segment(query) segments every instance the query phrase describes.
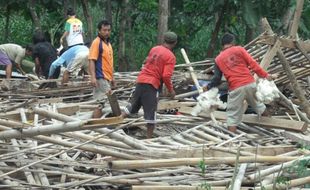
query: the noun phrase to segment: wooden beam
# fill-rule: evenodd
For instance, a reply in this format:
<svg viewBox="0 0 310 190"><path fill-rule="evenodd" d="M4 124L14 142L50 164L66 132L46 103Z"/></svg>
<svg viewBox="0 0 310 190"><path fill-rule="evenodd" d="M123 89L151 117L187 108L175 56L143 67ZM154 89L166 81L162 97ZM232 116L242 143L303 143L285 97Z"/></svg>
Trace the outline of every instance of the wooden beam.
<svg viewBox="0 0 310 190"><path fill-rule="evenodd" d="M278 39L281 43L281 47L287 48L294 49L298 48L295 43L295 40L281 37L279 37L272 35L265 35L260 37L260 40L257 41L258 45L259 43L261 44L274 45ZM300 41L299 43L303 46L305 51L308 52L310 51L310 41L306 40L308 41Z"/></svg>
<svg viewBox="0 0 310 190"><path fill-rule="evenodd" d="M257 115L252 115L244 114L243 117L243 122L248 124L255 125L266 128L274 128L290 130L294 131L303 132L307 130L308 125L306 122L289 120L282 119L278 119L266 117L262 117L259 119ZM226 112L216 111L214 114L215 118L221 120L225 120L227 119ZM189 107L185 108L186 107L181 107L179 111L180 112L186 114L191 114L191 112L193 108ZM199 116L204 117L210 118L209 114L204 113L200 113Z"/></svg>
<svg viewBox="0 0 310 190"><path fill-rule="evenodd" d="M305 0L297 0L296 3L297 3L294 16L292 25L289 32L289 36L296 39L297 37L297 33L300 21L300 19L303 7L304 1Z"/></svg>
<svg viewBox="0 0 310 190"><path fill-rule="evenodd" d="M279 49L281 45L281 41L280 40L276 40L275 44L271 47L269 49L265 55L264 55L263 59L260 64L260 65L263 69L267 70L272 60L276 54Z"/></svg>

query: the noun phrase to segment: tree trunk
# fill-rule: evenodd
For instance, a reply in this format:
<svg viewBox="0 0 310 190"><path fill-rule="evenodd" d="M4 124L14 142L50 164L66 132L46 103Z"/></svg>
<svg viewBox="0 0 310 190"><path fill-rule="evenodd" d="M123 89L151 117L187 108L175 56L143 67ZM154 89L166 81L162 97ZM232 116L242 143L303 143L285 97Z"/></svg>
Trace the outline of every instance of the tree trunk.
<svg viewBox="0 0 310 190"><path fill-rule="evenodd" d="M33 23L35 27L35 30L41 30L41 27L40 20L35 10L35 6L36 2L35 0L29 0L28 3L29 9L32 19Z"/></svg>
<svg viewBox="0 0 310 190"><path fill-rule="evenodd" d="M122 0L121 5L121 12L120 21L119 34L119 38L118 57L118 62L119 68L118 66L118 71L128 71L128 59L126 55L126 35L125 30L126 32L127 16L128 9L127 7L129 0Z"/></svg>
<svg viewBox="0 0 310 190"><path fill-rule="evenodd" d="M111 24L112 22L112 7L111 0L107 0L106 3L106 18Z"/></svg>
<svg viewBox="0 0 310 190"><path fill-rule="evenodd" d="M81 0L84 16L87 21L87 25L88 31L86 36L84 37L86 38L85 42L90 42L93 38L94 33L93 30L93 24L92 17L89 13L89 9L88 2L87 0Z"/></svg>
<svg viewBox="0 0 310 190"><path fill-rule="evenodd" d="M9 27L10 13L10 8L8 4L6 7L6 14L5 25L4 40L6 42L10 41L8 40L9 36Z"/></svg>
<svg viewBox="0 0 310 190"><path fill-rule="evenodd" d="M68 1L69 0L63 0L63 15L64 19L67 19L67 9L69 8Z"/></svg>
<svg viewBox="0 0 310 190"><path fill-rule="evenodd" d="M226 11L228 3L228 0L225 0L224 4L220 13L219 17L216 22L215 27L212 33L207 52L207 57L213 57L214 52L216 45L217 37L220 30L220 28L222 24L223 19L225 11Z"/></svg>
<svg viewBox="0 0 310 190"><path fill-rule="evenodd" d="M163 35L167 30L168 32L168 26L169 8L169 0L159 0L159 7L158 5L159 11L158 27L158 31L157 42L158 44L162 44L163 42Z"/></svg>
<svg viewBox="0 0 310 190"><path fill-rule="evenodd" d="M289 6L286 11L281 20L282 20L282 24L283 23L279 34L282 35L287 34L288 32L289 27L291 19L292 19L294 13L292 9ZM290 5L290 2L289 3Z"/></svg>

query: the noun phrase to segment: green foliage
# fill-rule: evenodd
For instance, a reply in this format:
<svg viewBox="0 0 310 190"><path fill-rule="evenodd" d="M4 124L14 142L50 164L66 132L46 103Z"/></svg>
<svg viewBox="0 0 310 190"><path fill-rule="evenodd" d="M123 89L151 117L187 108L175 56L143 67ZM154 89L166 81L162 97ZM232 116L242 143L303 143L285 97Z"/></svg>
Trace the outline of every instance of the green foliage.
<svg viewBox="0 0 310 190"><path fill-rule="evenodd" d="M281 184L285 185L289 185L290 179L288 177L284 176L280 176L276 178L276 184L281 185Z"/></svg>
<svg viewBox="0 0 310 190"><path fill-rule="evenodd" d="M200 186L200 187L206 190L211 190L212 188L211 189L211 184L207 183L208 182L204 182L198 186Z"/></svg>
<svg viewBox="0 0 310 190"><path fill-rule="evenodd" d="M205 171L207 167L207 165L206 165L204 160L201 160L198 165L198 166L201 170L202 174L205 174Z"/></svg>
<svg viewBox="0 0 310 190"><path fill-rule="evenodd" d="M194 1L190 0L170 0L170 12L168 24L168 29L177 33L179 37L178 44L174 51L177 58L177 63L185 63L180 52L180 48L185 48L189 57L190 61L199 61L206 58L211 36L214 30L217 19L225 6L225 10L219 32L216 37L214 56L219 52L221 48L219 39L224 33L228 31L237 35L237 43L242 45L245 44L246 34L246 30L250 28L255 32L254 36L259 35L259 20L263 17L267 17L268 21L275 32L282 30L283 23L282 18L288 9L295 9L296 0L284 0L280 1L268 0L198 0ZM131 68L140 68L150 48L156 45L157 37L158 5L159 0L130 0L128 13L129 21L126 31L126 51L130 57ZM32 33L34 28L29 10L28 4L23 0L11 0L0 3L0 25L0 33L5 34L6 16L7 11L10 10L9 31L8 39L4 39L5 35L0 36L0 43L15 43L23 45L31 42ZM59 39L63 32L64 22L63 0L37 0L35 9L39 17L43 30L49 33L51 37L52 44L57 47L59 46ZM117 68L118 43L121 1L112 1L113 24L111 40L114 50L114 59ZM105 16L104 5L104 1L89 0L89 11L93 19L93 24L94 32L97 32L96 25ZM310 35L310 1L305 1L299 31L299 36L306 40ZM76 1L76 8L77 16L87 25L82 9L80 1ZM88 34L87 28L85 26L85 33Z"/></svg>

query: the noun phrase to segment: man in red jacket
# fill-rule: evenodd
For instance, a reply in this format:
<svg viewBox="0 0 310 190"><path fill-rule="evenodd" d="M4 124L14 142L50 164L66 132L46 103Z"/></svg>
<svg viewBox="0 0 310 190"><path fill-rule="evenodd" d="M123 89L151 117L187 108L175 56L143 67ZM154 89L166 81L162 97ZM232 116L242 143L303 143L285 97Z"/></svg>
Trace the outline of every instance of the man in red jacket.
<svg viewBox="0 0 310 190"><path fill-rule="evenodd" d="M236 132L237 126L241 123L242 119L243 111L243 103L245 99L251 107L255 110L257 114L264 115L266 107L263 103L258 102L255 95L256 91L256 83L254 77L251 73L252 71L262 78L267 78L269 81L276 77L276 75L270 75L263 69L260 66L243 47L234 45L234 35L227 33L223 36L222 41L223 49L220 53L215 60L214 71L214 75L211 81L205 88L205 90L210 89L220 84L223 73L229 85L229 92L227 108L227 121L228 129L232 132Z"/></svg>
<svg viewBox="0 0 310 190"><path fill-rule="evenodd" d="M173 32L166 32L164 35L164 44L156 46L151 49L146 59L143 67L137 78L137 84L130 104L125 109L125 114L137 113L142 105L144 113L144 118L147 123L147 138L151 138L155 127L156 119L156 113L158 98L158 91L162 83L164 83L168 90L170 95L172 98L176 95L171 81L171 77L174 71L174 67L176 63L176 57L172 51L175 46L177 42L177 35Z"/></svg>

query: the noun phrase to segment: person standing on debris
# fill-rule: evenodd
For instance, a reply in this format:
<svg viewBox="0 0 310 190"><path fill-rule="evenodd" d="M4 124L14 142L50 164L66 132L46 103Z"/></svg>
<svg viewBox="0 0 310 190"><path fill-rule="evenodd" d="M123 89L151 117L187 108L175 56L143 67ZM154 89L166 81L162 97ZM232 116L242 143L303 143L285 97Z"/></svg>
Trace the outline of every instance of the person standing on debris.
<svg viewBox="0 0 310 190"><path fill-rule="evenodd" d="M268 79L269 80L275 79L278 76L269 74L262 68L260 66L244 48L240 46L237 46L234 44L235 36L227 32L222 38L223 49L220 53L215 59L214 71L214 75L211 81L208 85L204 87L204 91L210 89L219 85L223 74L228 82L229 87L229 91L227 109L227 120L228 130L232 132L236 132L238 125L242 122L243 108L243 103L245 99L255 111L260 115L267 115L266 106L262 103L258 102L255 95L256 91L256 83L254 77L251 72L256 73L259 77Z"/></svg>
<svg viewBox="0 0 310 190"><path fill-rule="evenodd" d="M60 44L64 46L65 46L64 41L65 38L66 40L68 48L68 49L76 45L82 45L84 44L83 35L83 25L81 21L77 18L76 19L75 11L71 8L70 7L67 11L68 19L65 24L65 31L60 39Z"/></svg>
<svg viewBox="0 0 310 190"><path fill-rule="evenodd" d="M40 31L36 31L33 36L33 43L34 45L33 52L32 56L35 62L35 73L39 76L44 76L45 79L48 79L50 66L51 66L52 62L56 60L57 58L57 52L55 48L47 41L44 35L45 34ZM58 67L54 73L53 77L51 78L58 78L60 73L60 67Z"/></svg>
<svg viewBox="0 0 310 190"><path fill-rule="evenodd" d="M22 60L26 57L24 56L31 56L32 54L32 46L30 45L28 45L24 48L19 45L15 44L7 43L9 44L4 44L0 45L0 65L4 65L6 68L6 78L9 79L10 79L12 75L12 71L13 63L15 63L18 70L24 75L25 73L21 67Z"/></svg>
<svg viewBox="0 0 310 190"><path fill-rule="evenodd" d="M113 68L113 50L112 46L110 42L111 27L111 23L107 20L103 20L98 23L97 27L98 31L98 35L93 41L90 48L89 57L88 55L89 63L89 70L91 77L91 83L94 87L93 94L94 99L99 100L105 97L106 93L111 90L111 85L114 89L115 85L113 74L114 69Z"/></svg>
<svg viewBox="0 0 310 190"><path fill-rule="evenodd" d="M168 90L170 97L174 99L175 93L171 79L174 69L176 62L176 57L172 51L177 43L177 35L173 32L166 32L164 35L164 44L156 46L151 49L145 61L145 63L141 71L138 76L135 91L131 100L131 102L125 109L123 115L124 117L129 114L137 113L142 105L144 113L144 118L148 124L146 124L147 130L147 139L152 137L156 122L156 112L158 100L158 92L162 83L164 83Z"/></svg>
<svg viewBox="0 0 310 190"><path fill-rule="evenodd" d="M53 79L55 73L58 68L62 66L66 68L63 74L62 84L66 84L69 80L69 78L72 73L77 74L76 72L80 70L79 69L83 68L84 70L87 66L89 49L86 46L82 45L74 45L76 46L72 47L66 51L52 63L50 67L48 77L49 75L49 79Z"/></svg>

